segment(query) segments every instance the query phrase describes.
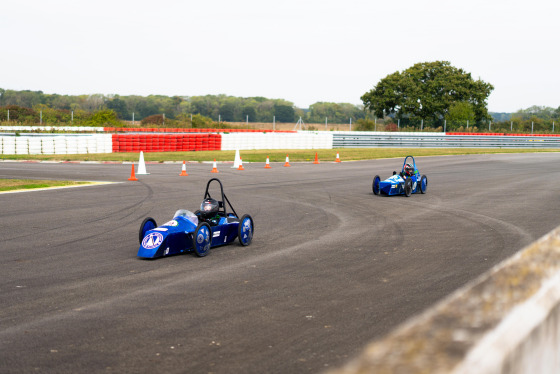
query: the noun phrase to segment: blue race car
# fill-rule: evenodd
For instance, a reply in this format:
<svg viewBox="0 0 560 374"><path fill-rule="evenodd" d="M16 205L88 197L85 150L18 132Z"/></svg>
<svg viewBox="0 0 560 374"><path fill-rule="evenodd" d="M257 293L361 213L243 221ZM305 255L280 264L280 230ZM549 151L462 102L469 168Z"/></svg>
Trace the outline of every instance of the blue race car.
<svg viewBox="0 0 560 374"><path fill-rule="evenodd" d="M206 256L212 247L228 244L238 238L240 245L247 246L251 244L253 236L254 226L252 217L246 213L240 219L223 191L223 185L219 179L213 178L208 181L201 208L194 213L184 209L178 210L171 221L158 226L153 218L149 217L145 219L140 226L139 235L140 246L137 256L143 258L154 258L183 253L192 252L201 257ZM218 182L221 193L221 200L214 200L209 192L210 182ZM228 205L231 212L226 211Z"/></svg>
<svg viewBox="0 0 560 374"><path fill-rule="evenodd" d="M421 176L416 166L413 156L407 156L404 161L401 172L398 175L395 170L392 176L382 181L378 175L373 178L372 188L374 195L385 194L390 196L393 195L404 195L408 197L413 193L419 192L423 194L427 192L428 180L425 174Z"/></svg>

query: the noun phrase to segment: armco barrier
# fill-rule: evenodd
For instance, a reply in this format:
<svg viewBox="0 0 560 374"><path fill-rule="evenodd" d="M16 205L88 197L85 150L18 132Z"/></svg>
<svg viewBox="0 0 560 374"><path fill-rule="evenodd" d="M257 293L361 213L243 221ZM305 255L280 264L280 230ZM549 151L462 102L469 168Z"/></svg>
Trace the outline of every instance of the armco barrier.
<svg viewBox="0 0 560 374"><path fill-rule="evenodd" d="M442 133L415 133L393 132L388 133L374 132L333 132L333 148L377 148L381 147L402 148L418 148L422 147L431 148L543 148L560 148L560 137L556 136L505 135L501 134L491 135L457 135Z"/></svg>
<svg viewBox="0 0 560 374"><path fill-rule="evenodd" d="M399 373L413 374L428 373L483 374L560 373L560 226L536 242L522 250L422 314L410 320L384 338L368 345L361 355L340 369L331 371L330 374Z"/></svg>

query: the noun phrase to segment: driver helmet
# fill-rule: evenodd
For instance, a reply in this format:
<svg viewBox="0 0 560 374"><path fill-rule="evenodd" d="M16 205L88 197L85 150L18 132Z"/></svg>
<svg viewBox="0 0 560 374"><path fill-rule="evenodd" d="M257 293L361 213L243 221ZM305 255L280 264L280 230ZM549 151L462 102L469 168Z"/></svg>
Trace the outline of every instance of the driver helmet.
<svg viewBox="0 0 560 374"><path fill-rule="evenodd" d="M404 169L405 173L407 176L411 176L414 175L414 168L410 163L406 163Z"/></svg>
<svg viewBox="0 0 560 374"><path fill-rule="evenodd" d="M215 216L218 212L219 208L219 204L217 200L210 198L205 198L201 204L200 210L201 214L204 218L207 218Z"/></svg>

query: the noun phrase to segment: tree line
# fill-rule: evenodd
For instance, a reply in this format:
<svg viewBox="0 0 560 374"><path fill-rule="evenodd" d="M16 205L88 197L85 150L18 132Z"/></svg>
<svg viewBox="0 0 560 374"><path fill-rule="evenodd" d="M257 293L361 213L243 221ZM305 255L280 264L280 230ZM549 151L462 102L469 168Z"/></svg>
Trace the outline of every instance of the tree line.
<svg viewBox="0 0 560 374"><path fill-rule="evenodd" d="M297 122L299 118L308 123L324 123L326 119L330 123L349 123L350 119L354 121L367 117L362 106L344 103L316 103L305 109L295 107L292 102L281 99L270 99L263 97L255 97L243 98L224 95L187 96L178 96L150 95L146 97L133 95L128 96L95 94L91 95L70 95L46 94L41 91L33 91L27 90L19 91L0 88L0 107L16 106L30 109L37 113L47 113L45 121L56 120L69 123L71 115L78 121L95 113L111 110L115 115L115 120L128 121L140 121L150 116L159 115L172 120L189 120L193 114L206 117L216 122L263 122L268 123L277 122L292 123ZM0 121L6 120L5 115L0 114ZM54 115L53 110L59 113Z"/></svg>

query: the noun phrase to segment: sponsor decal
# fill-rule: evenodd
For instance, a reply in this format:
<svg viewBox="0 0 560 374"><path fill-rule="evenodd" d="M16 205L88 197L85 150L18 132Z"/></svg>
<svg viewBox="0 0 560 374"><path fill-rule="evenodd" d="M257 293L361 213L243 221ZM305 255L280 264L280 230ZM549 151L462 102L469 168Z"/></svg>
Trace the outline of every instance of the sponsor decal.
<svg viewBox="0 0 560 374"><path fill-rule="evenodd" d="M142 246L147 249L153 249L159 247L163 241L163 236L161 233L157 232L153 232L146 235L142 242Z"/></svg>
<svg viewBox="0 0 560 374"><path fill-rule="evenodd" d="M213 233L213 237L218 237L220 235L220 231L216 231Z"/></svg>
<svg viewBox="0 0 560 374"><path fill-rule="evenodd" d="M169 247L167 247L165 251L165 255L168 255L169 253Z"/></svg>
<svg viewBox="0 0 560 374"><path fill-rule="evenodd" d="M417 186L417 182L414 182L413 185L412 189L415 190Z"/></svg>
<svg viewBox="0 0 560 374"><path fill-rule="evenodd" d="M163 228L159 227L157 228L151 229L155 231L160 231L165 232L169 230L167 228Z"/></svg>
<svg viewBox="0 0 560 374"><path fill-rule="evenodd" d="M178 221L176 220L172 220L162 225L163 226L170 226L174 227L178 226Z"/></svg>
<svg viewBox="0 0 560 374"><path fill-rule="evenodd" d="M249 230L250 230L251 226L250 224L250 220L248 218L244 223L243 231L244 229L244 231Z"/></svg>

